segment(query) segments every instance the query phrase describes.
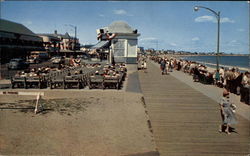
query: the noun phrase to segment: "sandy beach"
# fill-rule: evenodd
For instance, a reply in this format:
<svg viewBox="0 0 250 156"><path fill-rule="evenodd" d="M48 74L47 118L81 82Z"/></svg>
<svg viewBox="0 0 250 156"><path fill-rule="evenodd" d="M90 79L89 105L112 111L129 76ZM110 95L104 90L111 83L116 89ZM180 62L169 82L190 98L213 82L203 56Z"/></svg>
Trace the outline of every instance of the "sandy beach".
<svg viewBox="0 0 250 156"><path fill-rule="evenodd" d="M44 104L45 109L51 109L35 115L32 109L0 109L0 153L6 155L18 154L25 155L78 155L94 156L95 155L106 155L110 156L125 155L140 153L156 152L156 148L152 134L149 129L147 123L148 118L141 100L142 94L131 93L120 91L77 91L47 90L44 97L40 102ZM15 106L20 108L35 105L34 97L11 95L11 99L9 95L0 95L1 103L1 108Z"/></svg>

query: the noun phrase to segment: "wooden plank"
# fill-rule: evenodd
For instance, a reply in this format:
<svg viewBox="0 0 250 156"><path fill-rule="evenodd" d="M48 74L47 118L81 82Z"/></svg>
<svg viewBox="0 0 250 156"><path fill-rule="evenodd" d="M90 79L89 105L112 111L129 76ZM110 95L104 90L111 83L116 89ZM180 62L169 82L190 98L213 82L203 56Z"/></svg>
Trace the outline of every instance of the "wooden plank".
<svg viewBox="0 0 250 156"><path fill-rule="evenodd" d="M140 85L144 96L147 111L152 125L154 137L161 156L169 155L174 156L181 156L185 155L196 156L204 155L209 156L238 155L242 156L250 153L250 130L249 121L237 116L239 123L236 127L237 133L233 133L230 135L218 132L218 127L221 122L218 103L180 81L169 75L161 75L160 70L149 62L148 65L148 73L139 72Z"/></svg>

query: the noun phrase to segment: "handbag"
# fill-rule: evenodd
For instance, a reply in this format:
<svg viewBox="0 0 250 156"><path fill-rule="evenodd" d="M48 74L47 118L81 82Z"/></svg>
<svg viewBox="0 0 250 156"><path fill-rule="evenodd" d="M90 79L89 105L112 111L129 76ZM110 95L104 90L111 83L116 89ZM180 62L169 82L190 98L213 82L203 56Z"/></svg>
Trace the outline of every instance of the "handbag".
<svg viewBox="0 0 250 156"><path fill-rule="evenodd" d="M237 109L236 105L232 104L231 104L230 108L231 107L233 112L235 113L236 111L236 107Z"/></svg>

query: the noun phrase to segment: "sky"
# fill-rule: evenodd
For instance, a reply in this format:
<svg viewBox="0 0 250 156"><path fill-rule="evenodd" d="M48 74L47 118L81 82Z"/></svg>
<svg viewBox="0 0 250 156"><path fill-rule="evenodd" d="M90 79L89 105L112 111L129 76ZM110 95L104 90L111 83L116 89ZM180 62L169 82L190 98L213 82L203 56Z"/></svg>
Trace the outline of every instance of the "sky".
<svg viewBox="0 0 250 156"><path fill-rule="evenodd" d="M80 44L97 44L97 38L96 29L108 26L115 21L124 21L130 25L133 29L137 29L141 35L138 39L138 45L145 48L153 48L159 50L164 49L168 49L180 51L201 52L212 52L216 51L217 39L217 20L213 13L205 9L200 9L198 12L193 9L196 5L210 8L217 12L220 11L221 17L220 42L220 52L240 54L249 54L249 3L246 1L236 2L238 1L226 1L222 2L214 1L188 1L186 2L176 1L105 1L16 1L1 1L1 18L22 24L35 33L53 33L55 29L59 33L64 34L67 32L74 37L74 28L68 25L77 26L77 36L80 40Z"/></svg>

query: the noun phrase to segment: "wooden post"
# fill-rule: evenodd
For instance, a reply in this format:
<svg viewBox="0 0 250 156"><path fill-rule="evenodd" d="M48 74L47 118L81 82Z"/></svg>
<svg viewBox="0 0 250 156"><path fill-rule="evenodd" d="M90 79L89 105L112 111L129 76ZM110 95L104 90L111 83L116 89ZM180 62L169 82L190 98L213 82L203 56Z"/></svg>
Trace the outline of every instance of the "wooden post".
<svg viewBox="0 0 250 156"><path fill-rule="evenodd" d="M27 89L27 79L28 78L24 77L24 88Z"/></svg>

